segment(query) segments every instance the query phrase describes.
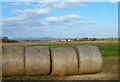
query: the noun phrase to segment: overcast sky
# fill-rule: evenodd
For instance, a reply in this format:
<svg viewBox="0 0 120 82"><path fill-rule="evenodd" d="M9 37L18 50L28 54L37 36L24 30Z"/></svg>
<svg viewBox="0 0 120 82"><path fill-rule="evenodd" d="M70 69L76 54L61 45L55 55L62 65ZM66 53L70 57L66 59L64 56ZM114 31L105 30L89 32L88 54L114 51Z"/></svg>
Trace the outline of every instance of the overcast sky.
<svg viewBox="0 0 120 82"><path fill-rule="evenodd" d="M2 5L2 16L0 20L0 25L2 21L2 32L3 36L7 36L10 38L15 38L34 37L45 37L64 38L76 38L89 37L104 38L117 37L118 35L118 7L117 3L105 2L60 2L3 2Z"/></svg>

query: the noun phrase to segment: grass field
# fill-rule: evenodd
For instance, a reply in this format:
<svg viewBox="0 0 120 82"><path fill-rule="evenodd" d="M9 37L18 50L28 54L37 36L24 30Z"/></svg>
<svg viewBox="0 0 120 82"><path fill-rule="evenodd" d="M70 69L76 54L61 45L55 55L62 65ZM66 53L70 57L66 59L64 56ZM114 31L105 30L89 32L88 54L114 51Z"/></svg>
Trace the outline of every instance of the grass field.
<svg viewBox="0 0 120 82"><path fill-rule="evenodd" d="M118 56L118 42L116 41L85 41L81 42L63 42L49 43L44 43L46 42L42 43L4 43L3 46L23 46L27 47L36 46L48 46L50 48L67 47L73 47L77 45L87 45L85 44L93 45L97 46L99 48L102 55L103 56Z"/></svg>

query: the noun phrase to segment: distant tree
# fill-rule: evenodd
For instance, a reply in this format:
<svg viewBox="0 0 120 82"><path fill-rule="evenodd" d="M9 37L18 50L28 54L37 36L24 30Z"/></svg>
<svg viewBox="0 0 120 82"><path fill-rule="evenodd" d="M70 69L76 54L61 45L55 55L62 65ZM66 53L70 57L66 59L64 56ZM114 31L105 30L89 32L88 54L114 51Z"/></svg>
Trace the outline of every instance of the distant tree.
<svg viewBox="0 0 120 82"><path fill-rule="evenodd" d="M3 40L8 40L8 37L2 37Z"/></svg>
<svg viewBox="0 0 120 82"><path fill-rule="evenodd" d="M11 43L17 43L17 41L15 40L10 40Z"/></svg>
<svg viewBox="0 0 120 82"><path fill-rule="evenodd" d="M17 43L17 41L15 40L11 40L7 38L9 37L2 37L2 42L5 43Z"/></svg>
<svg viewBox="0 0 120 82"><path fill-rule="evenodd" d="M75 41L77 41L77 39L72 39Z"/></svg>
<svg viewBox="0 0 120 82"><path fill-rule="evenodd" d="M31 42L29 40L25 40L27 42Z"/></svg>
<svg viewBox="0 0 120 82"><path fill-rule="evenodd" d="M98 38L93 38L92 41L96 41L97 39Z"/></svg>
<svg viewBox="0 0 120 82"><path fill-rule="evenodd" d="M88 37L84 37L83 39L82 37L82 41L88 41Z"/></svg>

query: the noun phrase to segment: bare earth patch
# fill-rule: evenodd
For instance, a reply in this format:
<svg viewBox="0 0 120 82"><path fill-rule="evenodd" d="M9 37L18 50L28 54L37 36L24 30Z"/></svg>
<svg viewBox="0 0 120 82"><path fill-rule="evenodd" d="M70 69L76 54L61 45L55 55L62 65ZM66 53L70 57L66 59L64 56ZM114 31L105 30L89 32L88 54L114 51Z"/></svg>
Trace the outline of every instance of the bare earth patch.
<svg viewBox="0 0 120 82"><path fill-rule="evenodd" d="M78 75L70 75L61 77L57 76L48 75L42 76L23 76L9 77L3 78L3 80L118 80L118 57L103 57L103 68L101 72L96 74L92 74Z"/></svg>

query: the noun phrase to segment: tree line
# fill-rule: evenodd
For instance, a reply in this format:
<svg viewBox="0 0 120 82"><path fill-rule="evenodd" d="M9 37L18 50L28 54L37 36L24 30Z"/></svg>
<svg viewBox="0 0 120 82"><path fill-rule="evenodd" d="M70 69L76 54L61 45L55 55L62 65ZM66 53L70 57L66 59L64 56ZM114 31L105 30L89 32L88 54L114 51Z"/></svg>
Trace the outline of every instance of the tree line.
<svg viewBox="0 0 120 82"><path fill-rule="evenodd" d="M5 43L17 43L17 41L16 40L12 40L7 37L2 37L0 42Z"/></svg>

